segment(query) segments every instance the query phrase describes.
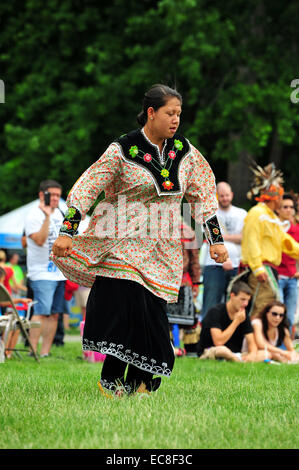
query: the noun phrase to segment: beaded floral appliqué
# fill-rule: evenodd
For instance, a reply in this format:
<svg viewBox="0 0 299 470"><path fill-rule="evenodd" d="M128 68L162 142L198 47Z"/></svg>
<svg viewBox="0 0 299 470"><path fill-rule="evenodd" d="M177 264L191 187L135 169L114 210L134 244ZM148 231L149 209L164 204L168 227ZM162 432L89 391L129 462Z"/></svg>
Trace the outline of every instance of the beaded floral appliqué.
<svg viewBox="0 0 299 470"><path fill-rule="evenodd" d="M176 158L177 151L182 150L183 148L183 143L179 139L175 139L174 142L173 149L168 152L166 161L165 161L164 165L161 165L160 161L156 159L153 155L144 152L135 145L130 147L129 152L131 158L135 158L139 155L142 155L145 162L151 164L155 169L159 171L164 180L162 184L163 188L167 190L171 190L174 185L169 178L169 174L173 160Z"/></svg>
<svg viewBox="0 0 299 470"><path fill-rule="evenodd" d="M79 210L74 207L69 207L66 213L64 220L60 229L59 235L66 235L72 237L72 236L77 234L80 221L81 221L81 214Z"/></svg>
<svg viewBox="0 0 299 470"><path fill-rule="evenodd" d="M207 240L210 245L219 244L223 244L224 242L221 232L220 226L216 214L209 219L205 222L204 227L205 232Z"/></svg>

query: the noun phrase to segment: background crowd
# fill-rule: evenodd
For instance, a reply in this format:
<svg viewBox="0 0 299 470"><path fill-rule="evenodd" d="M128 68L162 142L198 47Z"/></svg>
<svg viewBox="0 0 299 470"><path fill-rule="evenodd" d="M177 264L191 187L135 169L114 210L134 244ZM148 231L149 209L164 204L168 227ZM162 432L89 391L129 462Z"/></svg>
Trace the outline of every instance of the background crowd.
<svg viewBox="0 0 299 470"><path fill-rule="evenodd" d="M217 191L219 207L217 212L229 258L224 264L218 264L210 259L205 242L201 248L200 258L196 257L197 261L196 271L201 280L203 294L200 302L195 301L197 312L193 325L187 327L183 325L187 317L185 312L176 305L182 316L181 337L177 335L178 327L173 323L171 330L177 356L188 355L199 356L203 358L220 358L238 361L242 360L249 361L273 360L281 362L296 362L298 358L293 343L298 337L296 330L298 319L298 269L297 260L299 255L298 218L298 198L296 194L284 193L282 186L283 182L281 173L275 170L275 166L271 164L264 168L254 169L255 178L251 189L257 203L249 212L233 204L233 192L228 182L218 182ZM192 346L187 341L184 348L180 348L180 342L188 338L188 334L192 333ZM190 263L189 272L194 272L194 265ZM183 242L183 253L188 250ZM171 324L176 321L170 317Z"/></svg>
<svg viewBox="0 0 299 470"><path fill-rule="evenodd" d="M167 304L171 338L177 358L185 355L209 359L223 359L237 361L262 361L297 362L298 358L294 348L298 336L296 328L298 324L298 288L299 268L296 260L299 256L299 219L298 214L299 200L296 194L283 192L279 172L274 172L269 185L258 193L257 204L248 211L233 204L234 195L231 186L223 180L217 184L217 195L219 207L217 212L229 258L224 264L218 264L209 257L206 239L200 247L195 232L182 218L181 229L181 238L183 257L183 276L177 304ZM39 192L39 205L30 212L25 222L23 245L26 256L26 266L20 266L20 253L0 251L1 282L22 306L31 299L36 301L31 313L32 320L40 322L40 328L35 328L30 332L32 344L37 352L40 340L40 357L49 357L53 345L59 346L64 344L65 329L69 328L68 317L75 302L82 314L83 326L89 289L67 280L49 258L52 246L57 236L63 217L58 205L62 190L61 184L54 180L41 181ZM255 211L268 210L267 215L263 214L252 223ZM280 253L279 265L275 264L275 251ZM85 359L94 360L94 355L85 354ZM278 232L272 233L274 225ZM11 351L6 355L11 358ZM255 282L250 282L252 276Z"/></svg>

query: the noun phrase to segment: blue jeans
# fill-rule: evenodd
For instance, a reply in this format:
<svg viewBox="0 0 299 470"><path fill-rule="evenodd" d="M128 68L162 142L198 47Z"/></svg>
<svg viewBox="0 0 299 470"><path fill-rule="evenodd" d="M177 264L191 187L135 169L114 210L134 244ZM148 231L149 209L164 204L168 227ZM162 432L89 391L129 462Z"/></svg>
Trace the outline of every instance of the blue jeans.
<svg viewBox="0 0 299 470"><path fill-rule="evenodd" d="M33 293L33 300L37 301L34 307L34 315L43 315L48 316L54 313L63 313L64 309L64 297L65 281L38 280L34 281L31 280L30 283Z"/></svg>
<svg viewBox="0 0 299 470"><path fill-rule="evenodd" d="M203 302L201 314L201 321L203 319L210 308L219 303L226 301L226 293L228 285L232 278L237 275L238 268L226 271L220 266L205 266L203 274L203 283L204 287L203 294Z"/></svg>
<svg viewBox="0 0 299 470"><path fill-rule="evenodd" d="M297 303L298 290L297 279L293 278L283 278L278 280L279 284L281 300L286 306L287 310L287 317L291 328L294 323L295 316Z"/></svg>

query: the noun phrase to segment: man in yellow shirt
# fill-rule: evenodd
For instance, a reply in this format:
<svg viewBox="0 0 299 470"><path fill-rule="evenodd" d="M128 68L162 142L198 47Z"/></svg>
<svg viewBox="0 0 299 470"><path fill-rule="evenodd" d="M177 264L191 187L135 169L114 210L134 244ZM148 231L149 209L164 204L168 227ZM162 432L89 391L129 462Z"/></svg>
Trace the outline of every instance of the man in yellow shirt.
<svg viewBox="0 0 299 470"><path fill-rule="evenodd" d="M255 176L254 183L248 195L249 199L254 196L258 204L249 210L248 214L244 222L243 234L241 248L242 252L241 257L241 262L244 266L249 267L251 271L248 278L248 283L254 293L253 297L251 315L252 317L256 316L267 303L279 298L279 291L277 281L278 278L277 269L281 262L281 257L283 252L294 258L299 258L299 244L285 231L289 228L279 219L275 213L280 208L282 201L283 189L282 185L283 181L281 172L276 170L274 164L270 164L263 168L257 166L253 170Z"/></svg>

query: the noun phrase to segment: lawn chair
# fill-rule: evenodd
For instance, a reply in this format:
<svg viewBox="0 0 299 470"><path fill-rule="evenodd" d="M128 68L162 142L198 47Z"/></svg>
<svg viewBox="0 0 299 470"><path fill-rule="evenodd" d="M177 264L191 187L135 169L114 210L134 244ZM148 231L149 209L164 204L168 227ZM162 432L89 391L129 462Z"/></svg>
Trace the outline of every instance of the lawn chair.
<svg viewBox="0 0 299 470"><path fill-rule="evenodd" d="M10 302L10 306L6 310L6 314L1 316L0 317L0 335L2 335L2 339L0 336L0 363L5 361L5 352L8 348L5 347L8 339L8 335L10 331L14 331L19 329L22 333L29 346L36 361L39 362L37 355L32 346L29 336L29 332L30 328L35 327L40 327L40 323L30 321L30 309L32 305L37 302L32 302L28 304L27 313L24 317L20 316L11 296L7 289L0 283L0 302ZM17 352L20 351L27 351L28 349L13 348L15 349L10 349Z"/></svg>

